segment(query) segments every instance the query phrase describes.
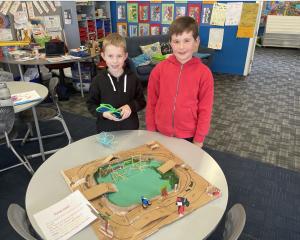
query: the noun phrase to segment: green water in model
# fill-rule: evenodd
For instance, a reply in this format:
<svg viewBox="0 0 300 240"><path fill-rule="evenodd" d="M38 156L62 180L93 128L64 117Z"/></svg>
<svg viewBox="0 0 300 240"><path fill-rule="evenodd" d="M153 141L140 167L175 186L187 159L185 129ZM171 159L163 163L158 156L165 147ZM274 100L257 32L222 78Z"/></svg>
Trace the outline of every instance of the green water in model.
<svg viewBox="0 0 300 240"><path fill-rule="evenodd" d="M166 186L168 191L172 190L177 182L178 184L178 178L173 171L169 171L163 175L159 173L156 169L162 165L162 163L154 160L142 162L134 162L130 160L126 160L124 161L110 166L106 166L99 168L98 172L94 176L97 183L114 183L119 191L115 193L109 193L108 198L112 203L121 207L126 207L130 206L134 204L141 204L141 195L149 199L150 199L156 196L161 195L161 188Z"/></svg>

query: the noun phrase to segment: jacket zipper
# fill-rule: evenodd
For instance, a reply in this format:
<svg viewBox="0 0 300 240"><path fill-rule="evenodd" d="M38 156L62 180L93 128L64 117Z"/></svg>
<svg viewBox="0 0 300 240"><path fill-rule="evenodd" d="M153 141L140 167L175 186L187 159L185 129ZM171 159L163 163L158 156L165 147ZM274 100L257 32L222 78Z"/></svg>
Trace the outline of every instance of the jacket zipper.
<svg viewBox="0 0 300 240"><path fill-rule="evenodd" d="M183 64L181 64L179 75L177 82L176 91L174 99L173 111L172 116L172 124L173 132L174 130L173 136L175 135L174 126L174 119L176 107L176 102L178 94L178 90L181 77L182 70L183 66Z"/></svg>

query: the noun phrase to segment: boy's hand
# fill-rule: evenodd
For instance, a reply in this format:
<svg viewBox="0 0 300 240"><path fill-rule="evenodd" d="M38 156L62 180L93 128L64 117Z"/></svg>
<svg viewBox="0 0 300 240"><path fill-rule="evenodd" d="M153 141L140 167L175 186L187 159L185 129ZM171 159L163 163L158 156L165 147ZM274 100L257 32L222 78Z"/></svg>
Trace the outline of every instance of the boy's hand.
<svg viewBox="0 0 300 240"><path fill-rule="evenodd" d="M197 146L201 148L203 147L203 142L200 143L200 142L193 141L193 143Z"/></svg>
<svg viewBox="0 0 300 240"><path fill-rule="evenodd" d="M117 118L108 111L104 112L103 113L103 117L109 120L116 121L120 121L123 119L119 119Z"/></svg>
<svg viewBox="0 0 300 240"><path fill-rule="evenodd" d="M127 119L131 114L131 112L132 112L130 107L128 106L130 105L125 104L127 105L124 105L118 109L121 111L121 116L122 116L121 120Z"/></svg>

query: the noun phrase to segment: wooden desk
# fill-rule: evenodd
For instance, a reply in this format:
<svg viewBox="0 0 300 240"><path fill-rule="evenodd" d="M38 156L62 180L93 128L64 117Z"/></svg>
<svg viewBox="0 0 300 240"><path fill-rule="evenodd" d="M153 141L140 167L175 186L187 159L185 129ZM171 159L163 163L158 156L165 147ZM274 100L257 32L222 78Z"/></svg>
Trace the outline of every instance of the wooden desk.
<svg viewBox="0 0 300 240"><path fill-rule="evenodd" d="M14 81L10 82L6 82L11 94L13 94L30 91L35 90L41 97L41 99L37 101L30 102L25 104L14 106L14 109L15 113L16 113L32 108L33 115L39 143L40 151L43 161L45 160L44 148L43 145L37 116L35 106L37 105L45 99L48 94L48 89L44 86L40 84L36 83L24 82L17 82Z"/></svg>
<svg viewBox="0 0 300 240"><path fill-rule="evenodd" d="M104 147L96 141L96 136L92 136L73 143L63 148L47 159L32 177L26 192L26 208L30 221L37 232L42 235L40 230L33 217L35 213L57 202L68 195L70 191L61 174L61 170L68 169L99 158L104 157L116 152L139 146L150 141L157 140L179 157L184 160L199 174L211 183L221 189L222 193L221 197L209 203L170 225L164 227L147 239L151 240L172 239L176 239L197 240L206 238L215 228L221 219L225 211L228 199L228 188L226 179L219 165L215 162L213 158L200 148L189 142L179 139L164 136L156 132L152 132L141 130L125 131L113 132L116 138L117 143L112 149ZM72 237L72 240L86 239L93 240L97 239L96 235L91 227L87 227Z"/></svg>

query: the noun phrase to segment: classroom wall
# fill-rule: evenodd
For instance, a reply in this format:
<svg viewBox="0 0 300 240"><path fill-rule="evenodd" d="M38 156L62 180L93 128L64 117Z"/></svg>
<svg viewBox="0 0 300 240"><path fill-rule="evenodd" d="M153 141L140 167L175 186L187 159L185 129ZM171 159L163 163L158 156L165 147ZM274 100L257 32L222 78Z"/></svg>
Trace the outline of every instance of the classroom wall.
<svg viewBox="0 0 300 240"><path fill-rule="evenodd" d="M221 50L215 50L214 58L212 66L212 71L218 73L224 73L242 75L244 74L244 71L247 54L249 43L249 38L236 38L236 35L238 27L236 26L223 26L223 27L207 25L202 25L200 22L200 37L201 41L200 43L202 47L207 47L209 39L209 28L224 28L224 32L223 45ZM112 28L113 32L117 32L117 25L118 21L117 16L117 5L120 3L117 1L112 1L111 4ZM146 1L146 3L155 4L172 3L175 5L180 5L197 4L201 6L201 13L202 11L204 2L200 1L182 1L181 3L177 3L180 1L170 1L152 2ZM121 22L127 22L127 25L130 24L127 20ZM161 27L166 25L160 22ZM155 22L148 21L150 25ZM132 3L133 1L128 2Z"/></svg>

